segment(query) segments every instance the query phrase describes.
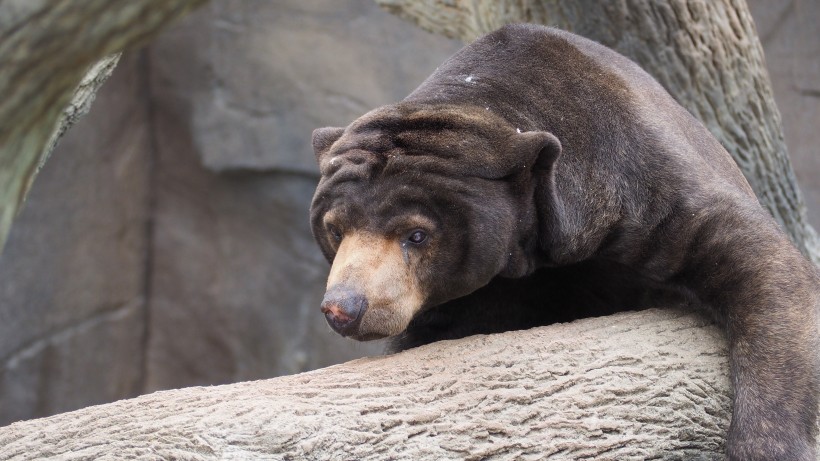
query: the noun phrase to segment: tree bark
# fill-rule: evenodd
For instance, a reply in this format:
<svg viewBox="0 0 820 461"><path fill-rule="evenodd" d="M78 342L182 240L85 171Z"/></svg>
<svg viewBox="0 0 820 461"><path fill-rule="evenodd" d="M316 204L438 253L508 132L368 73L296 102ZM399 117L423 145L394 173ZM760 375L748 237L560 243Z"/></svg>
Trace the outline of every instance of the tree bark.
<svg viewBox="0 0 820 461"><path fill-rule="evenodd" d="M68 105L62 110L56 125L40 155L36 169L33 175L28 178L28 182L25 186L25 191L29 190L34 178L47 160L57 143L64 133L89 111L98 90L112 74L122 54L116 53L100 60L91 66L81 80L74 92Z"/></svg>
<svg viewBox="0 0 820 461"><path fill-rule="evenodd" d="M56 459L233 459L421 459L722 459L731 406L725 343L722 332L703 317L690 311L652 309L522 331L441 342L387 357L367 358L303 374L262 381L163 392L0 428L3 460Z"/></svg>
<svg viewBox="0 0 820 461"><path fill-rule="evenodd" d="M82 102L99 87L113 68L112 61L100 59L129 47L139 45L173 19L180 16L205 0L137 0L125 2L113 2L105 0L89 0L85 1L59 0L46 2L26 0L0 0L0 92L3 96L0 100L0 250L5 241L12 221L40 165L47 157L63 128L72 122L79 113L69 107L67 114L63 111L75 95L76 108L88 109ZM105 65L92 66L97 60ZM81 83L87 74L90 78Z"/></svg>
<svg viewBox="0 0 820 461"><path fill-rule="evenodd" d="M605 0L375 0L381 6L429 31L468 42L505 24L516 22L540 23L571 31L600 42L633 59L658 80L674 98L705 124L735 159L761 201L805 255L820 265L820 243L806 216L807 210L790 164L779 113L775 103L761 45L750 13L744 0L625 0L616 2Z"/></svg>

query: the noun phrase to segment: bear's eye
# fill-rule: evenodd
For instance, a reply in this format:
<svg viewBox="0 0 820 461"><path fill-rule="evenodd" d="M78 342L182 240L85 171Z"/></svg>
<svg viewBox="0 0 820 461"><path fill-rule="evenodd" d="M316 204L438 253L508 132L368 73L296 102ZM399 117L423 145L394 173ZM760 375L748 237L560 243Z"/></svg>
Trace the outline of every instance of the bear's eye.
<svg viewBox="0 0 820 461"><path fill-rule="evenodd" d="M422 230L414 230L408 238L409 242L417 245L423 243L427 238L427 234Z"/></svg>
<svg viewBox="0 0 820 461"><path fill-rule="evenodd" d="M332 237L337 241L341 241L342 237L343 236L341 231L335 226L331 224L328 224L327 228Z"/></svg>

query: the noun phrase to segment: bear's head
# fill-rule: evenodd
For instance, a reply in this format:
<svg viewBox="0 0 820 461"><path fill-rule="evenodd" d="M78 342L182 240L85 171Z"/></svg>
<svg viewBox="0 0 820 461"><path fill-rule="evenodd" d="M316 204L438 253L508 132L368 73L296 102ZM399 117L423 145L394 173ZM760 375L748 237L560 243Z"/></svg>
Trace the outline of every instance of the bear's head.
<svg viewBox="0 0 820 461"><path fill-rule="evenodd" d="M311 223L314 236L332 266L321 308L333 330L361 341L400 334L418 312L475 291L497 276L520 277L536 269L538 217L533 203L536 180L552 182L552 167L561 150L557 138L544 131L524 132L482 107L431 105L404 102L373 110L345 128L320 128L313 132L313 145L322 175L311 206Z"/></svg>

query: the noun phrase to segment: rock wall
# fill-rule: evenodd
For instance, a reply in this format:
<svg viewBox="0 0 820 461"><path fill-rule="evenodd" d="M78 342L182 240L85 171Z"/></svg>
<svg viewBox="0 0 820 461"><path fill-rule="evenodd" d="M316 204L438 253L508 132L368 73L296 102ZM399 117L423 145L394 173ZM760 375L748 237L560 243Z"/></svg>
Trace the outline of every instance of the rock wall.
<svg viewBox="0 0 820 461"><path fill-rule="evenodd" d="M126 55L87 116L63 139L37 181L0 258L0 425L162 389L234 382L298 372L380 352L382 345L347 342L331 332L318 312L327 267L311 237L306 215L316 178L309 140L313 127L346 124L370 108L402 98L461 44L427 34L378 9L371 1L294 0L271 2L252 0L217 0L179 23L144 50ZM820 120L820 40L813 26L820 20L820 4L807 0L779 3L749 0L762 37L795 166L815 226L820 227L820 160L816 153Z"/></svg>

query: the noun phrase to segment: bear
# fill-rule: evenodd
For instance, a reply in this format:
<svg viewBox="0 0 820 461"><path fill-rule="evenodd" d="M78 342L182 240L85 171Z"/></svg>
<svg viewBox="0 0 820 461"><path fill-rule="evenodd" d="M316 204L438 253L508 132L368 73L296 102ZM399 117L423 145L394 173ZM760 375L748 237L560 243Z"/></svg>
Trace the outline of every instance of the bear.
<svg viewBox="0 0 820 461"><path fill-rule="evenodd" d="M396 352L440 340L530 327L652 305L660 299L678 299L710 311L728 337L733 409L725 447L730 460L814 460L818 401L820 276L816 267L799 252L760 204L732 158L708 130L635 63L602 45L567 32L536 25L508 25L473 42L454 54L404 100L374 109L346 126L315 129L312 141L321 176L310 209L311 232L331 266L321 311L334 331L360 341L389 337Z"/></svg>

